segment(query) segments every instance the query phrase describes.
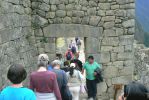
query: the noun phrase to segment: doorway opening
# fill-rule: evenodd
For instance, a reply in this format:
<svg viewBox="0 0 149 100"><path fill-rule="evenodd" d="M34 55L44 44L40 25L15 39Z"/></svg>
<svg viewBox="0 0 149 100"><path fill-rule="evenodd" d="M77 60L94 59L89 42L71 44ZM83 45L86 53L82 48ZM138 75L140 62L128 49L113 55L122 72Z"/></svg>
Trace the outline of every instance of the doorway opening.
<svg viewBox="0 0 149 100"><path fill-rule="evenodd" d="M76 58L76 54L79 54L79 58L77 58L81 61L83 62L81 63L85 63L85 44L86 46L85 42L85 38L83 37L57 37L56 40L56 59L62 60L63 62L67 60L66 58L66 54L69 49L72 51L74 58Z"/></svg>

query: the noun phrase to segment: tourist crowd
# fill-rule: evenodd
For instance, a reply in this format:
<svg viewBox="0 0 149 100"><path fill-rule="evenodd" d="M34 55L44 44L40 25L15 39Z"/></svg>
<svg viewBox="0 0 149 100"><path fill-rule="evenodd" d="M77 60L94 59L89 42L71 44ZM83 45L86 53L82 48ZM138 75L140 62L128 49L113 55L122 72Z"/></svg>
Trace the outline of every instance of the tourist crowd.
<svg viewBox="0 0 149 100"><path fill-rule="evenodd" d="M101 68L100 64L99 64L95 61L93 56L89 56L87 61L83 65L82 62L77 58L79 58L79 54L72 45L70 45L68 50L65 55L67 61L65 61L63 65L60 60L55 60L50 63L49 58L47 54L40 54L38 57L37 66L37 70L31 73L29 76L27 74L27 73L24 67L20 64L15 64L11 65L9 69L7 74L7 78L9 79L12 84L11 85L4 88L0 93L0 100L79 100L80 93L84 93L86 91L88 95L88 99L91 100L97 100L96 93L97 95L97 83L101 82L103 81ZM139 83L135 82L133 82L129 84L124 86L124 90L123 94L119 96L118 100L149 100L147 96L148 92L147 88L143 85ZM23 86L23 81L25 80L27 76L29 77L29 79L30 83L28 88ZM86 73L86 85L84 85L84 69ZM78 41L77 38L76 41Z"/></svg>

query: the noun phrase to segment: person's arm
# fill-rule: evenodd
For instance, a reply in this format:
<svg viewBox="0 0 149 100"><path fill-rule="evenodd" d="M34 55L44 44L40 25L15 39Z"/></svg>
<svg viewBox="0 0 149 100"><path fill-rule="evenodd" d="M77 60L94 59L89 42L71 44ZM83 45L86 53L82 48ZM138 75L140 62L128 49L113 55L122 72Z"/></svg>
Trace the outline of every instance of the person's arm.
<svg viewBox="0 0 149 100"><path fill-rule="evenodd" d="M101 68L101 65L97 63L97 67L100 68Z"/></svg>
<svg viewBox="0 0 149 100"><path fill-rule="evenodd" d="M82 84L83 82L84 76L82 75L80 71L78 71L79 75L79 77Z"/></svg>
<svg viewBox="0 0 149 100"><path fill-rule="evenodd" d="M54 75L53 85L54 93L57 99L58 100L62 100L60 92L57 81L56 75Z"/></svg>
<svg viewBox="0 0 149 100"><path fill-rule="evenodd" d="M82 74L84 74L84 68L82 68Z"/></svg>
<svg viewBox="0 0 149 100"><path fill-rule="evenodd" d="M85 63L82 68L82 76L84 73L84 71L86 67Z"/></svg>
<svg viewBox="0 0 149 100"><path fill-rule="evenodd" d="M64 77L63 81L63 85L64 87L67 86L68 80L66 73L63 71L63 79Z"/></svg>
<svg viewBox="0 0 149 100"><path fill-rule="evenodd" d="M34 92L34 87L32 77L30 74L30 81L29 88L33 90Z"/></svg>

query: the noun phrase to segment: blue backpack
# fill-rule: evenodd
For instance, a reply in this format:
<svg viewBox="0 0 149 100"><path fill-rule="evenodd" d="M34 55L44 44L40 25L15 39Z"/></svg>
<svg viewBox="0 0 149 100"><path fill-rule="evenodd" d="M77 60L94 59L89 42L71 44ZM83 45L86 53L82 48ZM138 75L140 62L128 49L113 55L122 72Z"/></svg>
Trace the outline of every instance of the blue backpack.
<svg viewBox="0 0 149 100"><path fill-rule="evenodd" d="M71 53L69 51L66 56L67 61L68 60L71 60L72 58Z"/></svg>

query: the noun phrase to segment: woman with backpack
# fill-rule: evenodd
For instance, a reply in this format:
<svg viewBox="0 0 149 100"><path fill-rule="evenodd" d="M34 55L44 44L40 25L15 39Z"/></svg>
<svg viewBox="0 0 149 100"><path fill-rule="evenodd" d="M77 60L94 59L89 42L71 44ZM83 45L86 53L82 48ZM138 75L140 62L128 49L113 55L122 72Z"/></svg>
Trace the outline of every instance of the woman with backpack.
<svg viewBox="0 0 149 100"><path fill-rule="evenodd" d="M66 73L68 80L68 84L70 91L72 95L73 100L79 100L80 88L80 87L82 84L83 79L83 75L81 73L76 67L75 63L71 63L70 66L70 71Z"/></svg>
<svg viewBox="0 0 149 100"><path fill-rule="evenodd" d="M74 57L73 52L72 54L71 48L68 48L68 50L65 55L67 61L68 60L69 61L73 59Z"/></svg>

